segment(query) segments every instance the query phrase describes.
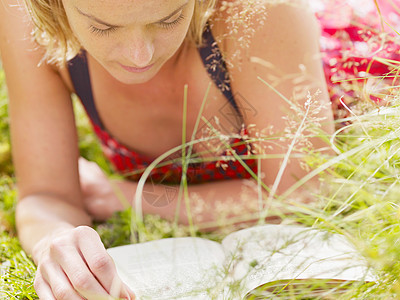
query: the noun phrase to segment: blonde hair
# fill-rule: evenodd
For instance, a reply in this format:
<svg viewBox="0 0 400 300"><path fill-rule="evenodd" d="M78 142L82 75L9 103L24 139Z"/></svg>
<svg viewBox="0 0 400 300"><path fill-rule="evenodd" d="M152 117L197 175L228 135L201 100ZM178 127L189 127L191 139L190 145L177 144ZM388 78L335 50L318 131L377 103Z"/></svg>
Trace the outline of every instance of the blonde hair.
<svg viewBox="0 0 400 300"><path fill-rule="evenodd" d="M64 65L70 59L77 55L81 51L81 46L78 40L75 36L70 26L61 0L23 0L32 20L34 24L33 38L47 50L44 58L47 62L59 65ZM195 0L194 16L193 15L186 39L197 46L201 46L202 42L202 35L208 19L211 15L215 7L218 0Z"/></svg>

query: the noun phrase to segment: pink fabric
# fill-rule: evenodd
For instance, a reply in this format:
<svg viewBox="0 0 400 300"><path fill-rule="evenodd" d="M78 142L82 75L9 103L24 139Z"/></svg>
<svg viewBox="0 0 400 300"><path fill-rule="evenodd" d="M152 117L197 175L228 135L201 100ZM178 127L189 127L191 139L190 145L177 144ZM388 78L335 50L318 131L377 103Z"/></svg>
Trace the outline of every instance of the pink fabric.
<svg viewBox="0 0 400 300"><path fill-rule="evenodd" d="M389 59L400 62L400 36L396 33L400 31L400 0L309 0L315 12L321 27L321 50L323 57L324 68L330 94L334 107L334 111L337 118L346 116L346 111L341 109L340 99L348 105L361 99L369 99L384 104L393 96L393 91L389 87L393 85L393 76L382 80L382 76L396 74L393 64L387 64L379 59ZM381 13L378 13L377 4Z"/></svg>

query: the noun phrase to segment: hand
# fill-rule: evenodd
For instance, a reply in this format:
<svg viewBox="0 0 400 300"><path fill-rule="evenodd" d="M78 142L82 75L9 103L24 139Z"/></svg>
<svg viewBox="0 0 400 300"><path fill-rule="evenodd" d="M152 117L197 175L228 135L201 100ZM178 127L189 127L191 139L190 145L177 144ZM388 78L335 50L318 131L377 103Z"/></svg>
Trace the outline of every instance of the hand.
<svg viewBox="0 0 400 300"><path fill-rule="evenodd" d="M83 226L72 229L66 230L50 241L46 240L42 240L36 247L34 252L39 253L35 260L38 267L34 284L37 293L40 299L46 300L61 299L75 300L76 299L111 299L116 298L131 299L135 299L134 293L121 281L117 274L115 266L113 261L106 251L98 235L92 228L86 226ZM39 247L43 249L36 249Z"/></svg>
<svg viewBox="0 0 400 300"><path fill-rule="evenodd" d="M110 217L116 211L124 210L126 208L121 201L125 199L119 199L115 193L110 181L101 169L96 163L88 161L83 158L79 158L79 169L80 181L85 209L90 215L97 220L104 220Z"/></svg>

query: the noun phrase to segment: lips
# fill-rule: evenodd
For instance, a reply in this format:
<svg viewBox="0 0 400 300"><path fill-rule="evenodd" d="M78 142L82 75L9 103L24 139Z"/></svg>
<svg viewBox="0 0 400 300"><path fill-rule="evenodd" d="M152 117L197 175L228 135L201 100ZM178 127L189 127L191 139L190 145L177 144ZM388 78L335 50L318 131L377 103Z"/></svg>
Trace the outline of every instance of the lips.
<svg viewBox="0 0 400 300"><path fill-rule="evenodd" d="M133 67L127 66L120 64L122 68L129 72L134 73L141 73L146 71L150 69L154 64L154 63L152 64L142 68Z"/></svg>

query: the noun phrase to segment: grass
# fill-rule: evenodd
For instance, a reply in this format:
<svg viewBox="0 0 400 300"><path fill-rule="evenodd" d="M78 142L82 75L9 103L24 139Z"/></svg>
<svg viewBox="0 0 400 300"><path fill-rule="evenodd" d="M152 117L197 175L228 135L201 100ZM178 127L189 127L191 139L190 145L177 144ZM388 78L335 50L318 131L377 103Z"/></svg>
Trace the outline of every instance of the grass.
<svg viewBox="0 0 400 300"><path fill-rule="evenodd" d="M362 101L352 106L349 119L337 120L338 129L332 140L336 154L329 156L297 147L300 143L299 138L306 136L306 132L316 133L305 125L310 115L310 107L306 108L307 113L299 120L301 125L292 133L293 141L290 152L284 159L289 160L289 154L301 153L311 171L309 177L316 175L320 176L321 192L314 195L316 202L312 205L302 204L290 199L288 194L280 198L274 194L280 178L273 185L267 213L280 215L283 210L290 213L283 218L285 223L298 223L344 234L357 248L378 276L377 283L364 285L357 283L350 285L340 297L344 299L400 299L400 285L398 281L400 274L400 131L400 94L397 86L393 82L387 106L379 107L370 100ZM35 267L20 245L16 236L14 215L16 200L15 180L11 160L8 127L7 98L4 82L4 73L0 71L0 239L0 298L11 299L37 299L33 286ZM139 221L146 226L139 226L141 240L153 240L162 238L194 235L202 236L219 241L224 237L226 231L207 233L200 233L192 226L178 226L173 222L166 221L157 216L139 216ZM111 247L131 243L132 219L138 220L128 209L115 215L105 223L95 225L106 247ZM107 173L111 174L110 166L103 156L81 107L76 104L81 155L99 164ZM305 289L298 291L289 288L283 299L307 299L304 295ZM299 179L298 186L305 184L308 178ZM399 67L400 63L391 61L394 66ZM320 286L318 282L311 290ZM190 160L191 150L187 153ZM277 198L284 201L272 201ZM184 185L182 193L186 194Z"/></svg>
<svg viewBox="0 0 400 300"><path fill-rule="evenodd" d="M375 285L355 285L342 295L343 299L395 299L400 297L400 286L397 280L400 274L400 250L398 246L400 238L400 184L400 131L398 127L400 116L399 94L394 96L390 108L378 108L372 103L363 103L353 109L357 115L350 124L337 131L333 141L338 155L329 157L316 153L309 153L307 159L308 165L319 173L324 187L322 193L315 195L317 202L312 206L289 201L270 208L270 214L284 209L291 213L284 221L299 223L345 234L357 247L372 267L379 275L379 279ZM1 272L0 289L1 297L13 299L34 299L36 295L33 288L35 267L21 248L16 237L14 216L16 192L10 157L6 104L7 99L4 89L4 80L0 81L1 134L2 156L7 158L3 162L0 180L1 245L0 252ZM108 222L95 226L107 247L131 243L131 222L132 216L130 211L124 211L114 216ZM140 232L144 240L193 235L193 229L175 225L156 216L144 216L145 231ZM83 156L98 162L106 171L110 168L104 159L83 115L82 109L77 107L80 138L80 148ZM203 236L219 241L223 238L223 234L215 232ZM300 295L295 293L295 299L301 299ZM194 235L202 235L196 231Z"/></svg>

